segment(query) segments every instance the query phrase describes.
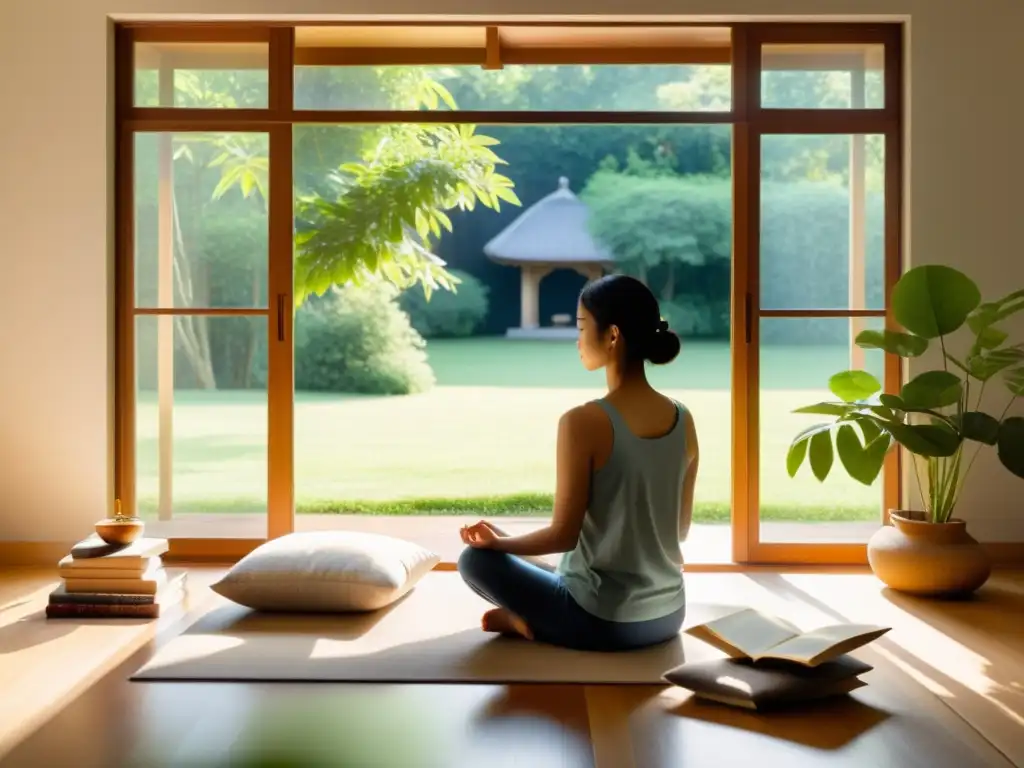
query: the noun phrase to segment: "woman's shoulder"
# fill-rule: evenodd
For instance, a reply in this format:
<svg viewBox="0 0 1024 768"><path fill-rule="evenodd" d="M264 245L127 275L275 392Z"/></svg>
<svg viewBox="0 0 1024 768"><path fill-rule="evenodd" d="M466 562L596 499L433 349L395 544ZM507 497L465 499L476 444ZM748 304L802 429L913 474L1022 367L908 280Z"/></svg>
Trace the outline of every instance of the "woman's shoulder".
<svg viewBox="0 0 1024 768"><path fill-rule="evenodd" d="M577 425L583 425L607 421L607 411L601 400L591 400L575 406L564 412L561 418L563 422L568 422Z"/></svg>
<svg viewBox="0 0 1024 768"><path fill-rule="evenodd" d="M591 400L571 408L563 413L559 421L560 429L582 437L592 437L610 429L610 415L600 400Z"/></svg>
<svg viewBox="0 0 1024 768"><path fill-rule="evenodd" d="M689 415L689 410L683 402L665 393L658 390L653 390L653 395L656 401L660 401L660 407L665 408L671 407L675 409L685 417Z"/></svg>

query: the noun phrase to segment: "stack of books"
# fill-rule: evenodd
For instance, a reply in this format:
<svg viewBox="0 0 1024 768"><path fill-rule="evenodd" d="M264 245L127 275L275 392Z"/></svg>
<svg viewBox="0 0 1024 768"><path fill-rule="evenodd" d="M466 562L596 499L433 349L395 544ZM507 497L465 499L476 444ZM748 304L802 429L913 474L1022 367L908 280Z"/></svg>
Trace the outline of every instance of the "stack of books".
<svg viewBox="0 0 1024 768"><path fill-rule="evenodd" d="M50 595L46 612L47 618L159 618L161 611L181 601L184 595L185 573L170 574L164 568L161 556L169 549L166 539L141 538L128 545L109 545L94 535L80 542L58 563L62 582Z"/></svg>
<svg viewBox="0 0 1024 768"><path fill-rule="evenodd" d="M750 609L745 609L714 621L690 628L686 632L725 653L728 658L708 661L686 663L665 673L665 681L692 691L697 698L748 709L759 710L798 704L844 695L866 685L860 676L872 670L871 665L849 654L888 632L889 628L872 625L838 624L806 632L779 618Z"/></svg>

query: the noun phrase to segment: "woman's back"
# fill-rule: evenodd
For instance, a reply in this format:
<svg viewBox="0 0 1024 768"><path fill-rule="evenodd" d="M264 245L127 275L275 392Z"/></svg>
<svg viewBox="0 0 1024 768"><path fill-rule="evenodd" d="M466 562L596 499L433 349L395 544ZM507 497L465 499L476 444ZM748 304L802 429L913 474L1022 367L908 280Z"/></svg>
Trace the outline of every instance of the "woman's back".
<svg viewBox="0 0 1024 768"><path fill-rule="evenodd" d="M680 514L688 460L688 436L693 424L684 407L647 389L640 397L615 397L620 393L589 404L594 432L594 467L591 478L589 503L576 548L564 556L558 569L574 599L589 612L608 621L641 621L664 616L684 606L680 545Z"/></svg>
<svg viewBox="0 0 1024 768"><path fill-rule="evenodd" d="M655 391L646 379L645 364L666 365L678 356L682 343L661 315L657 298L643 282L625 275L609 275L588 283L581 292L577 311L578 349L582 366L589 371L605 370L608 396L569 410L559 419L556 458L556 487L551 523L522 536L506 536L485 520L461 530L468 548L460 558L459 569L470 586L497 607L483 616L482 625L486 631L509 632L574 648L593 650L629 650L661 643L678 635L685 613L680 542L687 537L700 454L693 419L684 407ZM525 560L553 553L565 553L556 574Z"/></svg>

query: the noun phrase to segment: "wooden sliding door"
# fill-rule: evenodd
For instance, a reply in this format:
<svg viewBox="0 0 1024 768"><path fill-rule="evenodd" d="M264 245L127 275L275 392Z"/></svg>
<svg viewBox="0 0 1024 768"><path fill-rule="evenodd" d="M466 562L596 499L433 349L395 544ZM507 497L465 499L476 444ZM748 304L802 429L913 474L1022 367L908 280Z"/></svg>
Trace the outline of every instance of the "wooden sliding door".
<svg viewBox="0 0 1024 768"><path fill-rule="evenodd" d="M156 27L118 31L118 153L117 493L123 508L146 518L150 534L174 539L177 552L186 555L238 551L287 529L291 518L290 421L291 129L273 120L283 99L289 99L290 64L273 66L291 51L290 30Z"/></svg>
<svg viewBox="0 0 1024 768"><path fill-rule="evenodd" d="M792 479L786 469L787 446L800 431L823 418L793 414L794 409L835 398L829 391L829 377L847 369L867 369L891 392L900 389L899 359L876 350L865 352L853 343L860 331L887 326L891 290L900 273L901 100L899 28L887 26L756 26L749 29L746 45L748 94L743 189L746 222L746 271L738 276L737 294L745 310L741 368L746 377L742 394L746 425L735 460L745 467L744 503L734 510L734 550L737 560L764 563L864 563L866 542L899 500L899 453L893 450L878 481L869 488L849 478L837 459L827 480L820 483L806 466Z"/></svg>

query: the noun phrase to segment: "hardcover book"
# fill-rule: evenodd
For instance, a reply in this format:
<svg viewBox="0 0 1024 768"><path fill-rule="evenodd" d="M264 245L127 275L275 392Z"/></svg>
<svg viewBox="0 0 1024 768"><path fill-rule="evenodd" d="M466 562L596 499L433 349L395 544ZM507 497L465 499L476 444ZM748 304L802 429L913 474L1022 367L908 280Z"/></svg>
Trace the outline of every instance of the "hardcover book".
<svg viewBox="0 0 1024 768"><path fill-rule="evenodd" d="M809 667L814 667L842 656L874 640L888 632L889 628L871 625L851 624L830 625L806 632L783 620L751 609L744 610L686 630L687 634L702 640L735 659L747 659L755 662L768 659L785 661Z"/></svg>

